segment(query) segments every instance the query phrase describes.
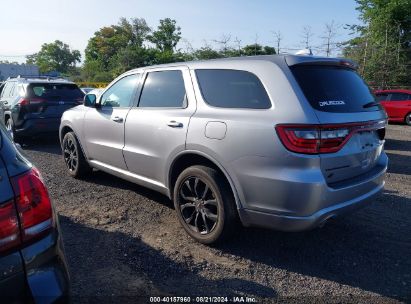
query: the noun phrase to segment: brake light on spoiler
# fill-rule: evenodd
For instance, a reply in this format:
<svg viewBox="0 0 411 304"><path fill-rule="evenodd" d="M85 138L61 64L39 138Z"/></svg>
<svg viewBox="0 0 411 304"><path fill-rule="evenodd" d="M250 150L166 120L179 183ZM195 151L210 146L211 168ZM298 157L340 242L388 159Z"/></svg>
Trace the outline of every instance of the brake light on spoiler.
<svg viewBox="0 0 411 304"><path fill-rule="evenodd" d="M276 126L276 130L279 137L284 146L289 150L297 153L310 154L333 153L339 151L356 132L378 130L378 134L381 141L385 136L385 132L386 120L380 120L378 121L373 121L358 123L334 124L318 124L314 125L294 124L280 124Z"/></svg>

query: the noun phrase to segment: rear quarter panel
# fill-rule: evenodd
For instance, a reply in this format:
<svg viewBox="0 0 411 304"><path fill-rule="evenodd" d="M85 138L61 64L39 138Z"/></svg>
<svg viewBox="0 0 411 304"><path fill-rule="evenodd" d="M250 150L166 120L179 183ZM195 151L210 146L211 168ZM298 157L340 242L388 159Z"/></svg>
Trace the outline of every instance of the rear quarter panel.
<svg viewBox="0 0 411 304"><path fill-rule="evenodd" d="M212 62L205 68L210 69L229 69L250 71L259 78L269 95L272 105L271 109L244 109L218 108L207 105L202 96L195 73L195 68L190 71L197 100L197 111L191 119L186 142L187 150L200 151L214 160L224 168L232 181L239 198L238 207L248 207L257 201L258 192L265 191L265 187L270 187L270 183L266 182L272 179L272 174L282 174L282 169L286 162L291 169L307 163L309 167L319 163L319 156L291 157L277 137L275 125L282 123L292 123L311 124L319 122L309 105L299 101L300 97L293 88L296 84L285 62L277 64L271 62L255 60L257 61L216 63ZM224 139L212 139L205 136L206 127L209 122L223 122L226 126L226 133ZM258 177L259 181L252 187L245 189L241 185L245 184L242 180L246 180L251 176ZM321 178L318 174L314 172L313 180ZM312 173L307 170L308 176Z"/></svg>

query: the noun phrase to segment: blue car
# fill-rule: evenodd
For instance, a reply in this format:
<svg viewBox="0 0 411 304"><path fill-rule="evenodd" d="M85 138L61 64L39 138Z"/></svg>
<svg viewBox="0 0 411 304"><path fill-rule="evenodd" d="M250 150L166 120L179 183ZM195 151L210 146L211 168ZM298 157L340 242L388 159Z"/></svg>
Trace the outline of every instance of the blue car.
<svg viewBox="0 0 411 304"><path fill-rule="evenodd" d="M1 303L15 303L26 302L43 303L64 302L68 300L69 292L69 277L59 225L58 219L49 196L48 191L38 170L20 153L19 149L13 142L9 133L4 126L0 123L0 299Z"/></svg>

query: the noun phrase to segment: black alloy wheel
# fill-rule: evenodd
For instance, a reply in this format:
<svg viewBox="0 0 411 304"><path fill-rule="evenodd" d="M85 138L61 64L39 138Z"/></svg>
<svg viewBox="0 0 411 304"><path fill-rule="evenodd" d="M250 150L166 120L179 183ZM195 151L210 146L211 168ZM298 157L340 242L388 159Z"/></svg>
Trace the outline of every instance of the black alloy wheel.
<svg viewBox="0 0 411 304"><path fill-rule="evenodd" d="M186 179L182 184L179 191L180 200L179 201L180 212L184 220L193 231L204 235L213 231L216 226L218 219L218 207L215 195L211 189L207 182L198 177L192 176Z"/></svg>

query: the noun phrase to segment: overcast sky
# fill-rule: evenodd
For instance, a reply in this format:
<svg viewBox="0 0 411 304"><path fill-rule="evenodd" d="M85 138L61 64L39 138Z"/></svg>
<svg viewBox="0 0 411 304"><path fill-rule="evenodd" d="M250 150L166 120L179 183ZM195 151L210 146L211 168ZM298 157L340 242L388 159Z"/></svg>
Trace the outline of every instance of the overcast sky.
<svg viewBox="0 0 411 304"><path fill-rule="evenodd" d="M36 53L43 43L61 40L83 53L89 39L99 28L117 23L120 17L143 17L153 29L157 26L159 19L169 17L175 19L182 30L182 36L196 48L202 46L205 40L213 46L213 40L217 40L224 34L231 34L233 40L238 36L242 45L254 43L256 39L261 44L275 46L273 31L280 31L283 37L281 45L286 48L293 49L302 47L302 27L310 25L314 34L312 41L314 47L322 44L321 37L324 31L324 24L332 20L341 25L358 23L358 13L355 9L356 5L354 0L209 0L107 0L102 1L92 0L21 0L2 2L0 24L0 60L25 61L24 55ZM348 39L348 31L340 27L338 41ZM180 47L184 48L185 44L181 42Z"/></svg>

